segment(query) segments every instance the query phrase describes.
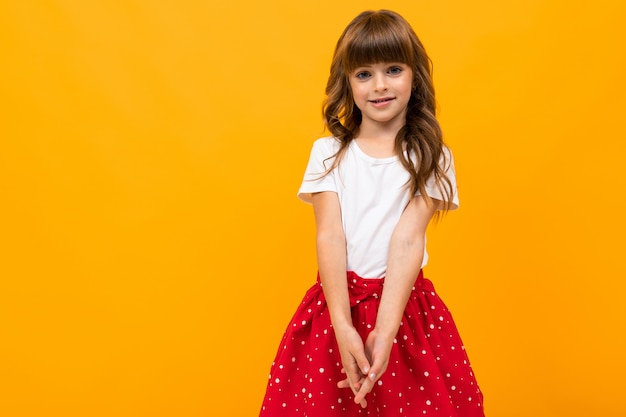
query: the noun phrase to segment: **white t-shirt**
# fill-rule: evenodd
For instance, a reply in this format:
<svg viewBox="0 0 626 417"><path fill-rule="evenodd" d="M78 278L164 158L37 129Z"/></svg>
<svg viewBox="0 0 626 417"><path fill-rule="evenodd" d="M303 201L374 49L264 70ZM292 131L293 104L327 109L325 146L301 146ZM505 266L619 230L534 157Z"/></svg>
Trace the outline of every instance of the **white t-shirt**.
<svg viewBox="0 0 626 417"><path fill-rule="evenodd" d="M326 191L337 192L340 204L342 220L347 244L347 269L353 271L364 278L381 278L385 276L391 235L410 199L407 186L410 176L396 156L385 158L374 158L364 153L353 139L338 167L322 178L320 178L333 163L333 157L341 144L333 137L320 138L314 143L298 197L307 203L311 203L311 193ZM445 172L452 184L454 193L451 209L456 209L458 205L454 164L450 151L445 147L448 163ZM444 200L432 177L426 184L427 194L432 198ZM426 266L428 255L425 250L422 265Z"/></svg>

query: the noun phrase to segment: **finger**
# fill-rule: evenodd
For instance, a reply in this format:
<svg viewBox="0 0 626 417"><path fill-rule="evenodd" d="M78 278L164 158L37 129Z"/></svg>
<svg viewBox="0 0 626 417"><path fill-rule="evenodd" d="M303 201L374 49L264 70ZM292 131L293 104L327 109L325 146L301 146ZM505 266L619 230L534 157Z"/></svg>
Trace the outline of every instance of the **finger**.
<svg viewBox="0 0 626 417"><path fill-rule="evenodd" d="M359 369L362 373L363 375L367 375L370 371L371 366L369 361L366 356L364 351L362 351L355 354L354 357L358 365Z"/></svg>
<svg viewBox="0 0 626 417"><path fill-rule="evenodd" d="M342 388L352 388L354 394L356 395L356 394L361 387L362 383L362 381L358 381L351 383L347 378L338 382L337 383L337 387Z"/></svg>
<svg viewBox="0 0 626 417"><path fill-rule="evenodd" d="M365 393L361 393L360 389L359 391L354 393L355 395L355 397L354 402L360 405L362 408L366 408L367 406L367 401L365 397Z"/></svg>
<svg viewBox="0 0 626 417"><path fill-rule="evenodd" d="M353 392L355 396L355 403L359 404L362 408L366 408L367 406L367 401L364 394L360 397L357 400L357 398L359 395L359 390L355 390L357 391L353 391Z"/></svg>
<svg viewBox="0 0 626 417"><path fill-rule="evenodd" d="M375 358L369 373L366 378L361 379L361 384L355 397L355 402L358 403L364 399L366 394L367 394L371 391L386 369L387 365L387 361L377 361Z"/></svg>
<svg viewBox="0 0 626 417"><path fill-rule="evenodd" d="M360 387L360 384L357 383L364 378L364 376L353 357L352 362L348 364L344 364L344 369L346 377L350 384L352 388L355 388L356 384L358 384L357 391Z"/></svg>
<svg viewBox="0 0 626 417"><path fill-rule="evenodd" d="M349 381L347 380L349 379L346 379L342 380L337 383L337 387L340 388L350 388L351 386Z"/></svg>
<svg viewBox="0 0 626 417"><path fill-rule="evenodd" d="M338 382L337 383L337 387L340 388L350 388L352 389L354 394L356 394L360 388L362 384L358 382L351 383L348 379L345 379Z"/></svg>
<svg viewBox="0 0 626 417"><path fill-rule="evenodd" d="M386 369L388 364L388 360L381 360L374 358L371 369L367 375L367 379L372 381L374 383L382 376Z"/></svg>
<svg viewBox="0 0 626 417"><path fill-rule="evenodd" d="M356 397L361 387L362 383L366 378L361 378L361 380L353 384L352 385L347 378L343 380L338 382L337 385L340 388L350 388L355 396ZM355 399L355 403L357 403L363 408L367 408L367 401L363 394L363 398L359 398L357 402Z"/></svg>
<svg viewBox="0 0 626 417"><path fill-rule="evenodd" d="M365 397L373 388L375 384L375 383L372 379L368 378L366 378L362 384L360 388L356 394L354 399L355 403L361 404L365 401Z"/></svg>

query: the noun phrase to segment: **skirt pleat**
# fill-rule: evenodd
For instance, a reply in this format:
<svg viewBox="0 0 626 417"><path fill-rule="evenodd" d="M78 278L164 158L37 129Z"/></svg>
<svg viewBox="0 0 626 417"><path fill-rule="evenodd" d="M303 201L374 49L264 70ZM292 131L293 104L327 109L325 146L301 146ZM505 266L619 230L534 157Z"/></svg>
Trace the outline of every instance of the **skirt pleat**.
<svg viewBox="0 0 626 417"><path fill-rule="evenodd" d="M416 416L457 417L484 417L483 396L477 384L464 347L449 310L435 292L433 285L420 271L407 305L393 345L387 370L367 396L368 406L364 409L354 402L352 390L337 388L336 383L345 378L328 310L319 277L315 285L308 290L284 334L275 359L272 365L260 417L287 416L292 417L372 416L381 417ZM384 279L364 279L349 271L347 275L353 324L364 341L375 325Z"/></svg>

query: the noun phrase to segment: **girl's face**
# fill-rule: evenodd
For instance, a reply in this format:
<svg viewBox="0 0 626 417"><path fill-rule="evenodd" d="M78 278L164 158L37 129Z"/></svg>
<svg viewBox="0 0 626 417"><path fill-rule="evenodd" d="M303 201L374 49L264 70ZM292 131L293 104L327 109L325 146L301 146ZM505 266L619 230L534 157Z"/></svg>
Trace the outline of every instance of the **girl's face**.
<svg viewBox="0 0 626 417"><path fill-rule="evenodd" d="M413 76L412 69L404 63L376 63L357 68L349 76L349 81L352 91L355 104L362 112L361 128L374 124L384 125L388 127L400 129L406 122L406 109L411 96Z"/></svg>

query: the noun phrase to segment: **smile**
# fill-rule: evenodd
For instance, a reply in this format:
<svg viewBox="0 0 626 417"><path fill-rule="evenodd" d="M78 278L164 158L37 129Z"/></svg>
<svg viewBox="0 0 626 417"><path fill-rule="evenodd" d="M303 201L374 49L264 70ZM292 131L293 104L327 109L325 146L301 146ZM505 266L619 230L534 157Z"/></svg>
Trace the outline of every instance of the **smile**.
<svg viewBox="0 0 626 417"><path fill-rule="evenodd" d="M368 100L372 103L377 104L385 103L394 100L394 98L392 97L385 97L387 98L383 98L374 100Z"/></svg>

